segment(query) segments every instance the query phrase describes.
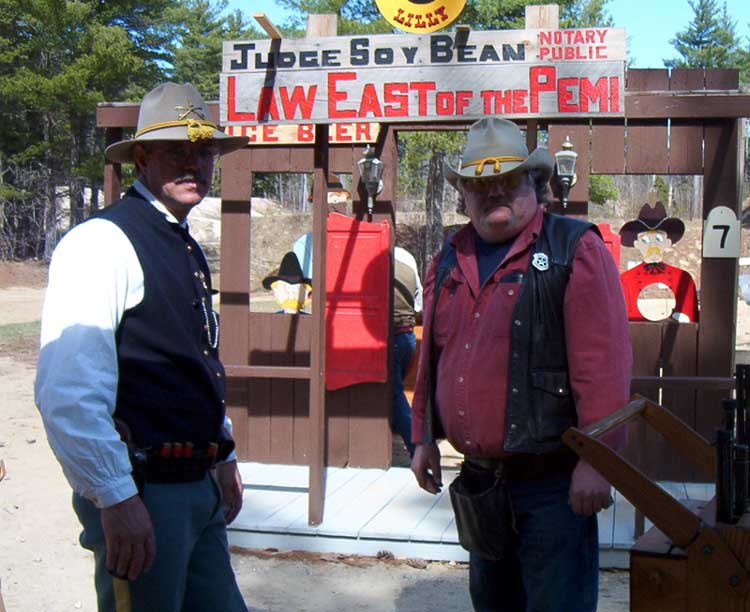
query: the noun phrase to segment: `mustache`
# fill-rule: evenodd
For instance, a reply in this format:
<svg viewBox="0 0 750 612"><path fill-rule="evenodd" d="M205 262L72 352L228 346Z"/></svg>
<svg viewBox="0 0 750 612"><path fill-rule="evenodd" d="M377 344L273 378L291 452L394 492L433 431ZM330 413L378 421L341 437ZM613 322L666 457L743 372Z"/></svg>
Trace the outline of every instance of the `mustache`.
<svg viewBox="0 0 750 612"><path fill-rule="evenodd" d="M205 184L206 180L194 173L186 173L179 176L172 181L176 183L187 182L195 182Z"/></svg>

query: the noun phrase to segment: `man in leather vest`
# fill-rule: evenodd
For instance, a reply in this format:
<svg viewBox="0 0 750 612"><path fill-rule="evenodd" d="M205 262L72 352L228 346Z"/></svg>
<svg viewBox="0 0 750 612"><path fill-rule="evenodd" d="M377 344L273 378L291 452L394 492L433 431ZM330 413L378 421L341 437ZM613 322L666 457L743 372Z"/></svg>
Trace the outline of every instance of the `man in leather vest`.
<svg viewBox="0 0 750 612"><path fill-rule="evenodd" d="M212 308L212 283L205 255L188 231L187 214L209 193L216 157L246 146L248 138L227 136L212 123L207 106L193 85L165 83L148 93L141 104L135 138L111 144L104 153L110 161L135 164L138 179L119 201L70 231L57 246L52 259L42 321L41 344L35 393L50 443L74 491L73 505L83 527L80 543L95 556L95 583L100 611L124 610L174 612L189 610L247 611L230 565L226 527L239 513L242 503L242 487L224 403L225 373L218 356L218 319Z"/></svg>
<svg viewBox="0 0 750 612"><path fill-rule="evenodd" d="M561 443L561 434L572 425L587 427L628 402L632 359L625 306L618 271L596 228L589 223L546 213L541 206L554 165L547 150L539 148L529 154L520 130L510 121L489 117L472 124L459 171L446 165L446 178L459 192L471 222L450 238L432 264L424 286L424 327L413 407L413 441L417 444L411 467L421 488L435 494L442 488L438 439L444 436L464 457L461 474L450 488L461 542L470 552L470 592L476 611L549 612L594 612L597 604L598 572L597 512L612 504L610 484ZM616 445L622 442L617 435L607 441Z"/></svg>

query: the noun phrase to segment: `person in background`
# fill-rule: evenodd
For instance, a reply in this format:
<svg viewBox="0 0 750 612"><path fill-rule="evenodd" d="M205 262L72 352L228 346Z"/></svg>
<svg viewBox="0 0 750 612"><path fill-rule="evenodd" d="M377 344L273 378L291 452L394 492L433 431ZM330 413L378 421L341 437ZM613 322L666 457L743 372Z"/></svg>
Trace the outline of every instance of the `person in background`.
<svg viewBox="0 0 750 612"><path fill-rule="evenodd" d="M394 250L394 297L393 320L394 345L393 374L393 397L392 420L395 431L400 435L411 457L414 453L414 445L411 438L412 419L410 405L405 393L404 381L409 371L416 347L416 337L414 331L417 316L422 312L422 287L416 262L411 253L397 245Z"/></svg>
<svg viewBox="0 0 750 612"><path fill-rule="evenodd" d="M208 109L198 91L190 84L163 83L148 93L141 103L135 137L109 145L104 154L110 161L135 164L138 179L120 200L72 230L61 240L52 257L43 312L35 395L50 444L74 490L73 507L83 527L80 544L94 553L96 590L100 611L128 610L170 612L197 610L247 611L230 564L226 528L241 510L243 489L233 449L230 423L225 414L225 373L218 355L218 319L213 310L211 275L202 250L189 233L187 215L210 191L216 158L247 145L247 137L228 137L211 122Z"/></svg>
<svg viewBox="0 0 750 612"><path fill-rule="evenodd" d="M421 488L435 494L441 490L440 452L435 440L444 436L464 457L455 500L470 500L479 529L459 529L459 537L470 549L470 591L474 609L481 612L594 612L598 604L598 538L596 513L612 504L610 484L562 443L561 436L571 426L585 427L613 413L629 400L632 357L626 312L618 271L596 228L589 223L546 213L541 206L554 165L545 148L528 153L522 133L512 121L488 117L471 125L459 170L446 166L446 178L463 199L470 221L449 240L431 265L425 284L424 326L413 406L412 440L417 444L411 467Z"/></svg>

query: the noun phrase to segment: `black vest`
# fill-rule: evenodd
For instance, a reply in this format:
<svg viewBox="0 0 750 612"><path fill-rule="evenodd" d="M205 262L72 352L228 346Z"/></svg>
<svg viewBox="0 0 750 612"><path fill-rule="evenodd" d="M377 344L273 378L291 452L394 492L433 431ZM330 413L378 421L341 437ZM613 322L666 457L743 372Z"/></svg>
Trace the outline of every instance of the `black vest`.
<svg viewBox="0 0 750 612"><path fill-rule="evenodd" d="M115 333L119 373L115 416L129 425L137 446L147 448L165 442L190 441L199 446L208 442L228 439L223 427L224 414L225 374L216 349L217 322L211 308L211 285L209 268L197 243L178 225L170 222L134 189L130 189L124 198L101 212L99 216L116 224L126 235L135 249L144 274L144 294L142 302L125 313Z"/></svg>
<svg viewBox="0 0 750 612"><path fill-rule="evenodd" d="M506 432L504 449L509 452L540 453L562 448L561 436L567 428L577 423L577 414L570 388L564 326L564 296L576 249L582 235L590 229L599 232L594 224L567 217L545 213L541 231L534 248L527 272L523 277L521 292L513 312L510 347L508 379L508 402L506 410ZM433 309L435 313L441 286L456 263L456 253L449 240L444 245L436 273L436 286ZM429 394L425 412L425 435L433 439L444 435L433 406L434 390L428 386Z"/></svg>

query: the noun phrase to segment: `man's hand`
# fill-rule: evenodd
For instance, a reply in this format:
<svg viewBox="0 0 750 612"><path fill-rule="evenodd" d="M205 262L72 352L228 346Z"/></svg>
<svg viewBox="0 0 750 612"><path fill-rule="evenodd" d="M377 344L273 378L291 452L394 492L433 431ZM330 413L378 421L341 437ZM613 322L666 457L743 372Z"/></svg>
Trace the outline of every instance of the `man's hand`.
<svg viewBox="0 0 750 612"><path fill-rule="evenodd" d="M569 498L572 509L576 514L588 516L592 515L611 506L613 502L611 494L611 486L596 470L583 460L579 460L572 475Z"/></svg>
<svg viewBox="0 0 750 612"><path fill-rule="evenodd" d="M243 486L236 459L228 462L216 465L216 478L222 493L226 523L231 524L239 513L242 507L243 499Z"/></svg>
<svg viewBox="0 0 750 612"><path fill-rule="evenodd" d="M155 535L148 511L139 496L135 495L119 503L101 510L101 521L104 533L106 548L106 566L109 571L120 577L133 581L144 571L148 571L153 564L156 553Z"/></svg>
<svg viewBox="0 0 750 612"><path fill-rule="evenodd" d="M443 485L442 481L440 461L440 452L436 443L432 442L425 444L416 444L414 455L411 464L411 469L415 476L420 487L429 492L435 494L439 493Z"/></svg>

